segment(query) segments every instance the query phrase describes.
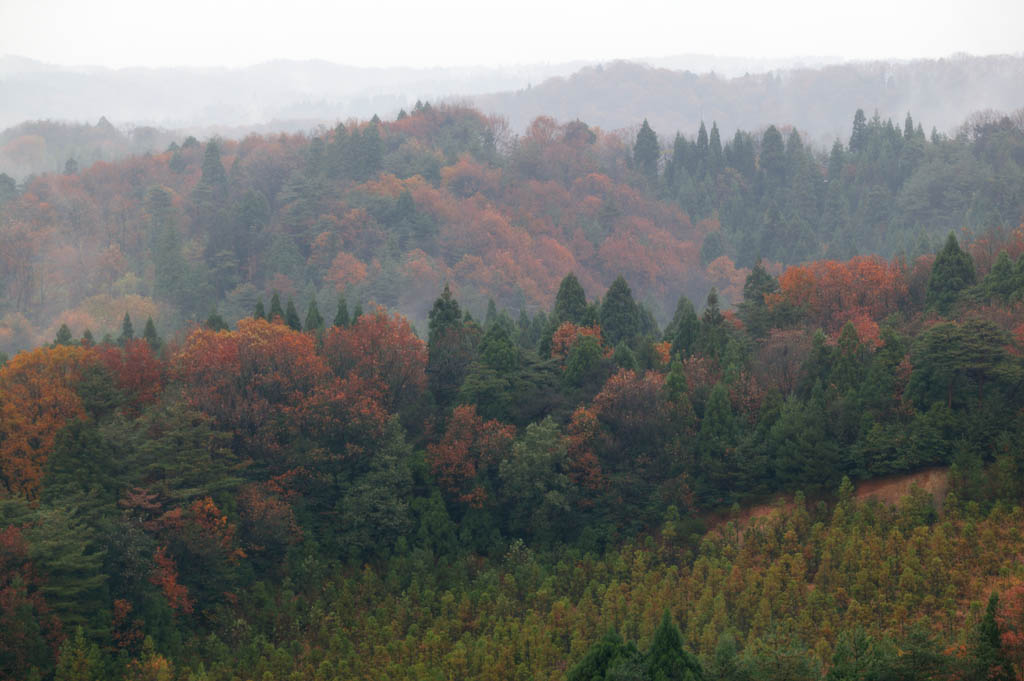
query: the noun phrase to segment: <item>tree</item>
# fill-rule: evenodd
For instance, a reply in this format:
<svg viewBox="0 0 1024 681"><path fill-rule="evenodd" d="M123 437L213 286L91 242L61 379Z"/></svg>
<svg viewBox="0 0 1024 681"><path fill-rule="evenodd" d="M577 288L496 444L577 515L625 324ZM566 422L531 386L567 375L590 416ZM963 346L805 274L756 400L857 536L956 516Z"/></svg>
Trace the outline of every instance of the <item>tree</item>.
<svg viewBox="0 0 1024 681"><path fill-rule="evenodd" d="M354 373L381 391L384 406L393 411L415 404L427 386L426 372L428 356L426 345L414 333L407 319L396 314L390 315L379 305L372 314L362 315L349 327L334 327L328 331L324 343L323 353L335 374L341 377Z"/></svg>
<svg viewBox="0 0 1024 681"><path fill-rule="evenodd" d="M267 320L267 315L262 298L259 298L254 309L253 316L254 319L260 319Z"/></svg>
<svg viewBox="0 0 1024 681"><path fill-rule="evenodd" d="M692 302L685 296L679 296L674 316L665 332L665 339L671 342L671 355L685 359L697 349L697 343L700 326L700 322Z"/></svg>
<svg viewBox="0 0 1024 681"><path fill-rule="evenodd" d="M281 305L280 298L277 292L275 291L272 297L269 311L267 315L267 321L278 323L277 320L280 319L282 324L285 320L285 312Z"/></svg>
<svg viewBox="0 0 1024 681"><path fill-rule="evenodd" d="M70 330L67 324L62 324L58 330L53 345L71 345L73 342L73 338Z"/></svg>
<svg viewBox="0 0 1024 681"><path fill-rule="evenodd" d="M60 649L54 677L54 681L100 681L105 677L100 651L97 645L86 640L81 626L75 628L74 636L66 639Z"/></svg>
<svg viewBox="0 0 1024 681"><path fill-rule="evenodd" d="M970 667L967 678L980 680L1001 681L1012 681L1017 678L1013 671L1012 666L1003 649L1000 633L1000 629L996 618L999 600L996 593L992 593L988 602L986 613L976 628L970 659Z"/></svg>
<svg viewBox="0 0 1024 681"><path fill-rule="evenodd" d="M645 118L636 138L633 151L634 163L637 169L650 180L656 179L658 172L658 163L660 155L660 149L656 135Z"/></svg>
<svg viewBox="0 0 1024 681"><path fill-rule="evenodd" d="M569 670L565 681L602 681L606 679L636 679L643 678L635 672L643 673L643 658L634 643L627 644L615 629L611 629L600 639L594 642L580 661Z"/></svg>
<svg viewBox="0 0 1024 681"><path fill-rule="evenodd" d="M570 322L577 325L585 325L588 311L588 307L584 290L573 272L571 272L562 279L556 296L553 316L559 323Z"/></svg>
<svg viewBox="0 0 1024 681"><path fill-rule="evenodd" d="M148 344L151 350L155 353L159 352L162 346L162 341L157 333L152 317L150 315L147 319L144 329L143 338Z"/></svg>
<svg viewBox="0 0 1024 681"><path fill-rule="evenodd" d="M743 292L743 301L739 306L739 315L751 336L756 339L762 337L767 334L771 325L771 316L767 297L777 292L779 288L778 281L766 271L759 259L745 281Z"/></svg>
<svg viewBox="0 0 1024 681"><path fill-rule="evenodd" d="M653 636L651 644L644 656L648 677L653 681L701 681L704 677L703 670L698 660L684 649L681 634L667 609Z"/></svg>
<svg viewBox="0 0 1024 681"><path fill-rule="evenodd" d="M959 293L975 283L975 272L973 260L968 252L962 251L952 231L947 238L945 245L937 255L928 282L926 304L943 314L947 314L956 300Z"/></svg>
<svg viewBox="0 0 1024 681"><path fill-rule="evenodd" d="M226 331L230 328L226 322L217 311L215 308L210 313L205 322L204 327L212 331Z"/></svg>
<svg viewBox="0 0 1024 681"><path fill-rule="evenodd" d="M324 326L324 321L318 310L315 297L309 303L303 329L305 332L319 332L323 330Z"/></svg>
<svg viewBox="0 0 1024 681"><path fill-rule="evenodd" d="M336 313L333 322L333 326L339 328L347 327L350 323L348 307L344 296L339 296Z"/></svg>
<svg viewBox="0 0 1024 681"><path fill-rule="evenodd" d="M293 301L289 298L286 308L284 320L288 327L296 331L302 331L302 325L296 308Z"/></svg>
<svg viewBox="0 0 1024 681"><path fill-rule="evenodd" d="M632 292L624 279L620 276L615 279L607 292L600 308L600 320L602 333L607 343L614 348L619 342L633 343L638 333L640 324L639 310L632 296Z"/></svg>
<svg viewBox="0 0 1024 681"><path fill-rule="evenodd" d="M122 326L122 331L118 339L118 344L123 345L134 338L134 332L132 323L128 312L126 312L123 319Z"/></svg>

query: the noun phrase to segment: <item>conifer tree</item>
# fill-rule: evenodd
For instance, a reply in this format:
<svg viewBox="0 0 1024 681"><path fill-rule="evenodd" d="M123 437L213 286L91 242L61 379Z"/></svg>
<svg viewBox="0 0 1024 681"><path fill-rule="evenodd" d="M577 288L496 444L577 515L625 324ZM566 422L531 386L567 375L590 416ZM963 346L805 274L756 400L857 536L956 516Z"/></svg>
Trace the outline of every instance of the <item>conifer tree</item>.
<svg viewBox="0 0 1024 681"><path fill-rule="evenodd" d="M333 322L333 326L341 328L350 326L349 312L344 296L339 296L336 312Z"/></svg>
<svg viewBox="0 0 1024 681"><path fill-rule="evenodd" d="M684 649L681 634L667 609L658 627L655 631L651 644L644 656L647 675L652 681L702 681L704 677L703 670L698 660Z"/></svg>
<svg viewBox="0 0 1024 681"><path fill-rule="evenodd" d="M971 256L960 248L955 236L951 231L943 248L936 256L928 282L926 298L926 304L943 314L949 313L960 292L975 283L975 268Z"/></svg>
<svg viewBox="0 0 1024 681"><path fill-rule="evenodd" d="M319 312L315 298L313 298L309 303L303 329L308 332L313 331L317 332L323 330L324 326L324 321Z"/></svg>
<svg viewBox="0 0 1024 681"><path fill-rule="evenodd" d="M292 299L289 299L286 306L285 317L285 323L292 329L296 331L302 331L302 324Z"/></svg>
<svg viewBox="0 0 1024 681"><path fill-rule="evenodd" d="M219 314L215 308L210 311L210 314L204 323L204 327L213 331L226 331L230 328L224 319Z"/></svg>
<svg viewBox="0 0 1024 681"><path fill-rule="evenodd" d="M271 301L270 308L268 314L268 321L275 322L278 318L283 322L285 319L285 312L281 305L280 298L277 292L274 292Z"/></svg>
<svg viewBox="0 0 1024 681"><path fill-rule="evenodd" d="M574 273L571 272L562 279L555 299L554 316L558 323L571 322L578 325L584 325L587 314L587 302L584 290Z"/></svg>
<svg viewBox="0 0 1024 681"><path fill-rule="evenodd" d="M153 352L158 352L162 345L162 341L158 335L152 318L150 315L147 319L144 329L143 337L147 342Z"/></svg>
<svg viewBox="0 0 1024 681"><path fill-rule="evenodd" d="M267 320L267 315L262 298L259 298L256 304L253 315L253 319L260 319Z"/></svg>
<svg viewBox="0 0 1024 681"><path fill-rule="evenodd" d="M73 343L72 335L69 327L64 323L59 328L53 344L54 346L69 345Z"/></svg>
<svg viewBox="0 0 1024 681"><path fill-rule="evenodd" d="M128 312L126 312L123 319L122 326L122 330L121 334L118 338L118 343L121 345L125 345L130 340L134 339L134 332L132 323Z"/></svg>
<svg viewBox="0 0 1024 681"><path fill-rule="evenodd" d="M656 179L658 171L658 162L660 155L660 150L656 134L651 128L648 122L645 118L635 140L633 153L635 167L650 180Z"/></svg>
<svg viewBox="0 0 1024 681"><path fill-rule="evenodd" d="M617 346L621 341L632 342L638 334L640 322L639 310L632 296L631 290L623 277L619 276L612 284L605 296L600 309L600 320L602 335L610 346Z"/></svg>

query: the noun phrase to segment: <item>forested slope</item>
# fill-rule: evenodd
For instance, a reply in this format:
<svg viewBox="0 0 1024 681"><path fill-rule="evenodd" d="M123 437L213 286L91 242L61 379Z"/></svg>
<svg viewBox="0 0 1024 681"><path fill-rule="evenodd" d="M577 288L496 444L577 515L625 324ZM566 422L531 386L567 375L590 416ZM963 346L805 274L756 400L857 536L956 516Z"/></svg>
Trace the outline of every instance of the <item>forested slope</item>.
<svg viewBox="0 0 1024 681"><path fill-rule="evenodd" d="M664 678L700 679L1011 678L1021 672L1024 599L1020 556L1024 458L1024 239L1015 192L1021 131L1006 119L987 120L955 140L857 117L850 147L835 150L840 180L795 138L769 127L756 154L748 199L786 219L755 226L690 219L679 200L677 177L705 186L740 172L744 135L719 158L715 136L679 141L666 159L649 128L626 141L577 124L540 121L518 142L472 111L423 108L393 123L371 122L318 140L296 137L185 145L163 154L36 180L3 203L4 303L23 347L53 313L53 337L4 359L0 371L0 675L9 679ZM793 225L802 205L799 178L844 199L872 186L894 140L926 149L916 173L958 157L1002 178L947 204L927 229L944 233L936 252L890 259L871 255L737 269L731 258L749 239L775 244L769 225ZM939 510L930 494L913 488L895 506L857 500L853 483L948 465L949 490ZM742 507L783 493L795 501L772 517L741 525ZM828 252L838 232L809 220L809 235L784 242ZM963 240L946 228L960 209L991 228ZM420 332L380 302L414 310ZM895 207L878 235L901 230ZM843 229L871 231L854 210ZM719 298L716 282L730 291L731 310Z"/></svg>
<svg viewBox="0 0 1024 681"><path fill-rule="evenodd" d="M374 302L407 314L421 332L432 299L446 282L475 315L483 314L489 297L514 314L523 308L531 317L550 306L561 278L574 271L589 296L597 296L621 274L661 325L667 322L680 293L700 301L714 285L726 303L738 304L745 277L759 256L776 275L784 264L865 254L902 257L909 269L918 255L934 252L949 232L966 229L969 240L989 250L982 267L989 267L1000 242L1019 224L1024 183L1024 133L1019 122L995 115L978 117L955 138L927 134L910 117L899 123L854 114L850 137L827 154L804 144L798 133L770 126L761 134L721 131L714 124L668 142L645 125L634 138L540 117L521 138L510 135L502 123L471 110L425 106L391 123L372 121L308 135L252 136L241 142L187 140L164 153L42 176L21 188L0 175L0 352L24 348L52 338L61 323L114 336L125 309L137 319L152 315L165 331L189 319L205 319L214 306L232 323L276 291L304 306L313 298L324 308L342 291L354 303Z"/></svg>

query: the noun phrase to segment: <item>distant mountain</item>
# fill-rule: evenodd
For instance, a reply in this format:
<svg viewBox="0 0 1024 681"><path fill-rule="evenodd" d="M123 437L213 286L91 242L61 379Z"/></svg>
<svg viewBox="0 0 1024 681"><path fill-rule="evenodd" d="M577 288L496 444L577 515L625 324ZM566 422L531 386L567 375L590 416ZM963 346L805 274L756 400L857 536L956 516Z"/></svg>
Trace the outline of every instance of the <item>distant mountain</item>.
<svg viewBox="0 0 1024 681"><path fill-rule="evenodd" d="M517 89L559 75L569 75L588 63L583 61L554 64L536 64L488 68L360 68L320 61L275 61L244 68L140 68L56 67L22 57L0 57L0 129L28 120L45 119L92 121L104 116L119 123L180 128L199 126L264 124L272 120L295 119L332 122L350 117L390 116L420 100Z"/></svg>
<svg viewBox="0 0 1024 681"><path fill-rule="evenodd" d="M851 112L862 107L870 117L876 109L882 117L902 121L908 112L945 132L958 125L974 111L993 109L1009 112L1024 107L1024 56L955 56L948 59L834 64L816 68L798 68L732 77L672 70L627 61L585 67L571 76L553 78L535 86L516 91L475 97L473 102L484 111L505 115L514 129L524 129L536 116L547 115L562 120L580 119L609 130L638 125L645 117L659 134L668 137L679 131L692 138L702 120L717 121L720 129L730 136L735 129L755 130L771 123L795 126L820 144L849 135Z"/></svg>

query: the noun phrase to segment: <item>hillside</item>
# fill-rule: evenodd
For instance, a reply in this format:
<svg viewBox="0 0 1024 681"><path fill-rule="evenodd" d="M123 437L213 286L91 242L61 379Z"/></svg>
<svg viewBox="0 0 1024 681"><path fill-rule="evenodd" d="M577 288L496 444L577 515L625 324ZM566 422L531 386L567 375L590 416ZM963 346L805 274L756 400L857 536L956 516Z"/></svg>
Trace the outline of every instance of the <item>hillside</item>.
<svg viewBox="0 0 1024 681"><path fill-rule="evenodd" d="M353 123L317 133L173 143L167 151L40 176L20 190L9 177L0 176L0 287L0 352L29 347L52 337L61 323L98 334L117 333L123 312L154 319L167 331L218 309L230 323L250 313L257 300L276 292L304 307L312 299L328 310L341 292L354 304L378 303L409 316L422 332L431 301L446 282L475 315L483 315L489 302L532 317L550 306L561 278L574 271L591 297L623 275L655 322L667 324L680 294L701 302L714 286L726 306L740 302L744 279L759 257L778 275L783 265L826 257L842 260L864 253L898 258L897 268L913 269L913 259L935 250L949 232L966 228L984 273L1020 221L1024 178L1024 127L1003 116L978 117L958 137L928 136L909 116L901 125L857 112L848 145L835 145L828 157L771 125L761 136L737 130L731 139L713 126L661 149L651 128L633 138L540 117L523 137L511 136L502 121L465 108L424 105L398 120Z"/></svg>
<svg viewBox="0 0 1024 681"><path fill-rule="evenodd" d="M731 77L650 67L639 63L621 62L586 67L570 76L557 77L526 89L474 97L472 101L484 111L506 116L514 129L524 129L536 116L547 115L562 120L580 119L607 130L630 127L646 117L654 128L668 135L693 130L702 122L716 122L722 130L758 130L769 124L792 125L818 144L847 139L849 112L859 108L901 121L908 111L943 132L950 132L973 112L989 109L1011 113L1024 107L1024 56L954 57L937 60L918 60L902 63L874 62L825 65L819 68L794 68Z"/></svg>

